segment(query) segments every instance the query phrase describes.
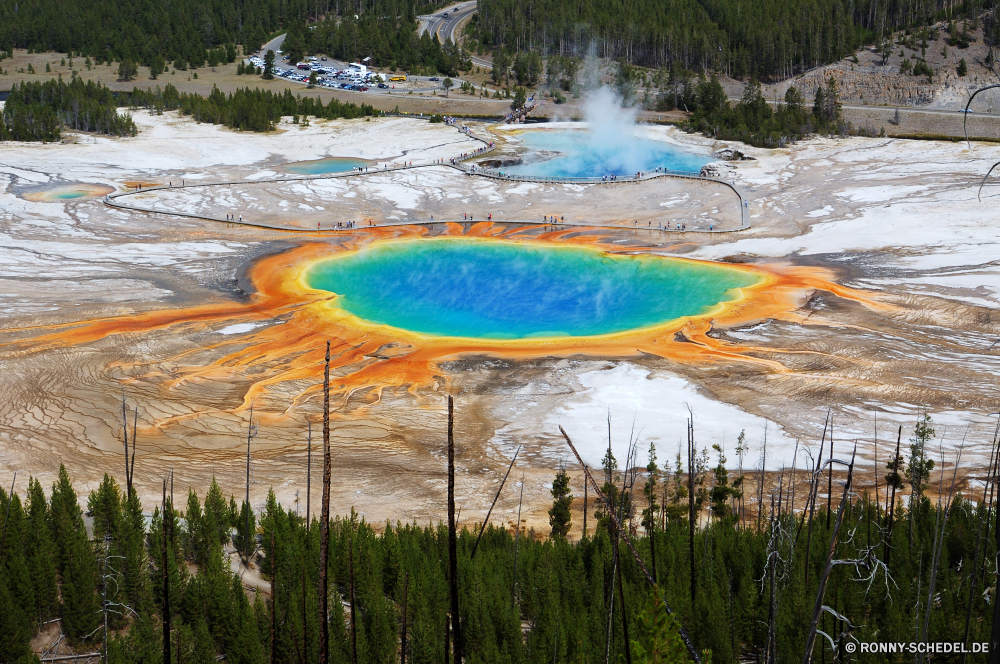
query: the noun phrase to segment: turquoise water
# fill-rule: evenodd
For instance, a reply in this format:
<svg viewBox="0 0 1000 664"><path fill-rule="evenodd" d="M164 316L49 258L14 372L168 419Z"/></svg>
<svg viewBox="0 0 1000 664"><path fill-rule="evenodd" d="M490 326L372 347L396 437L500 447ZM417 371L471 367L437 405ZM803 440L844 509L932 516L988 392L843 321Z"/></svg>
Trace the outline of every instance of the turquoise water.
<svg viewBox="0 0 1000 664"><path fill-rule="evenodd" d="M333 173L343 172L351 170L355 167L362 167L368 165L368 162L359 159L339 157L331 157L318 160L298 162L287 165L286 170L294 173L307 175Z"/></svg>
<svg viewBox="0 0 1000 664"><path fill-rule="evenodd" d="M88 192L77 190L71 191L59 191L51 193L51 197L55 199L61 199L63 200L80 198L86 196L92 192Z"/></svg>
<svg viewBox="0 0 1000 664"><path fill-rule="evenodd" d="M665 142L642 138L636 135L627 127L610 134L606 132L593 133L586 130L525 130L519 134L524 146L533 151L556 152L556 156L534 160L529 152L523 164L504 168L505 173L551 177L601 177L607 175L628 176L662 167L668 170L697 174L703 166L711 161L709 157L688 152Z"/></svg>
<svg viewBox="0 0 1000 664"><path fill-rule="evenodd" d="M602 335L653 326L688 315L702 314L718 303L736 297L732 289L755 284L758 278L736 269L652 256L612 256L587 248L545 246L470 239L406 241L378 245L313 265L305 277L311 287L336 293L338 306L363 320L435 336L505 339Z"/></svg>

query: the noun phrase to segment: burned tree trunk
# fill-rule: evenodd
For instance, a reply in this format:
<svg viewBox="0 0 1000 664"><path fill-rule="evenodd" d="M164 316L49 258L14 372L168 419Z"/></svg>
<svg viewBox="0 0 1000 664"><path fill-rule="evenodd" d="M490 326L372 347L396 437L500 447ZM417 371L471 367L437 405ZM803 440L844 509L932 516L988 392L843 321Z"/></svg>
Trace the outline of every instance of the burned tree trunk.
<svg viewBox="0 0 1000 664"><path fill-rule="evenodd" d="M161 556L162 560L161 569L162 573L163 595L162 623L163 633L163 664L170 664L171 660L170 638L171 626L171 618L169 594L168 551L168 538L170 518L168 513L167 486L166 479L163 483L162 507L163 519Z"/></svg>
<svg viewBox="0 0 1000 664"><path fill-rule="evenodd" d="M401 643L401 664L406 664L407 636L407 622L408 618L407 614L408 604L408 571L404 573L404 584L402 622Z"/></svg>
<svg viewBox="0 0 1000 664"><path fill-rule="evenodd" d="M276 535L275 537L276 524L272 523L271 536L271 549L272 553L271 570L271 619L270 632L271 654L271 664L277 664L276 632L277 584L277 571L278 567L277 562Z"/></svg>
<svg viewBox="0 0 1000 664"><path fill-rule="evenodd" d="M328 586L327 561L329 538L329 507L331 471L329 413L329 386L330 342L327 341L325 361L323 390L324 398L323 429L323 446L324 462L322 500L321 505L319 578L320 642L319 664L326 664L328 657L328 641L329 637L328 614Z"/></svg>
<svg viewBox="0 0 1000 664"><path fill-rule="evenodd" d="M694 490L694 458L693 417L689 417L687 434L688 442L688 470L689 514L689 550L690 572L690 590L692 609L694 611L696 596L695 532L695 524L696 520Z"/></svg>
<svg viewBox="0 0 1000 664"><path fill-rule="evenodd" d="M449 551L450 589L454 660L458 664L462 663L462 637L459 610L458 577L457 546L457 536L455 514L455 492L454 439L453 428L454 424L453 399L449 394L448 401L448 428L447 432L448 454L448 518L449 536L448 547Z"/></svg>
<svg viewBox="0 0 1000 664"><path fill-rule="evenodd" d="M807 639L803 660L803 664L810 664L812 657L812 652L816 637L820 618L823 613L823 602L827 583L834 566L833 557L838 543L839 533L842 523L845 509L851 489L853 477L854 455L848 468L847 480L833 530L824 569L821 575L810 628ZM832 466L833 461L832 456L829 462Z"/></svg>
<svg viewBox="0 0 1000 664"><path fill-rule="evenodd" d="M355 580L353 560L353 539L349 541L349 571L350 595L351 642L352 664L358 664L357 649L356 609L356 597Z"/></svg>

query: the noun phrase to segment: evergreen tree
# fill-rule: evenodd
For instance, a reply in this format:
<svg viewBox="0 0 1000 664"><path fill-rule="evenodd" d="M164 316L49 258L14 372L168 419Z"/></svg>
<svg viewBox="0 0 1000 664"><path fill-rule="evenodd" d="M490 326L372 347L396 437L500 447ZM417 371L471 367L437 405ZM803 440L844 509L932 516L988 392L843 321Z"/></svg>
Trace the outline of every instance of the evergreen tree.
<svg viewBox="0 0 1000 664"><path fill-rule="evenodd" d="M922 498L926 483L936 463L931 459L927 458L926 450L927 444L935 437L935 431L931 426L931 417L925 413L918 421L914 430L914 437L910 439L910 456L906 471L906 475L912 488L913 498L918 501Z"/></svg>
<svg viewBox="0 0 1000 664"><path fill-rule="evenodd" d="M27 558L36 605L30 613L35 621L42 622L56 615L59 607L57 582L58 564L55 545L51 534L47 503L40 482L33 477L29 479L28 492L27 528L25 549L29 554Z"/></svg>
<svg viewBox="0 0 1000 664"><path fill-rule="evenodd" d="M264 60L264 66L262 76L263 79L270 80L274 78L275 61L275 54L273 50L269 49L266 54ZM314 71L312 75L316 75Z"/></svg>
<svg viewBox="0 0 1000 664"><path fill-rule="evenodd" d="M660 509L656 501L656 494L659 475L659 469L656 462L657 458L655 445L651 442L649 447L648 456L648 461L646 466L647 478L643 486L643 495L646 500L646 506L642 512L642 525L647 534L651 534L655 529L658 519L658 513Z"/></svg>
<svg viewBox="0 0 1000 664"><path fill-rule="evenodd" d="M548 513L551 530L550 537L555 538L566 538L571 525L571 508L573 497L569 487L570 479L564 467L560 467L553 481L551 492L553 499L553 504Z"/></svg>
<svg viewBox="0 0 1000 664"><path fill-rule="evenodd" d="M50 528L54 535L60 563L60 570L62 605L62 629L72 639L81 640L94 634L98 628L100 607L97 591L98 573L96 559L87 534L77 496L65 467L61 464L57 481L53 487L50 502Z"/></svg>

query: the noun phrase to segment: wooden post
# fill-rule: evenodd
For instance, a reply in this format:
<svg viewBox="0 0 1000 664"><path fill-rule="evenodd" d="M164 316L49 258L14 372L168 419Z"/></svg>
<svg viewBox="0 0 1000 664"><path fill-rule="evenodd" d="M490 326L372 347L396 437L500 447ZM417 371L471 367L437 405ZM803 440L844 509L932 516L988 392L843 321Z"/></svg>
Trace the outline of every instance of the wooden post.
<svg viewBox="0 0 1000 664"><path fill-rule="evenodd" d="M319 580L320 634L320 643L319 664L326 664L328 657L328 579L327 570L330 482L331 472L329 414L329 378L330 342L327 341L326 349L323 390L324 396L323 432L324 463L322 500L321 504Z"/></svg>
<svg viewBox="0 0 1000 664"><path fill-rule="evenodd" d="M462 636L459 612L458 575L457 548L457 538L455 514L455 495L454 440L453 425L454 427L453 398L449 394L448 399L448 427L447 432L448 454L448 491L449 553L450 587L454 660L456 664L462 664Z"/></svg>

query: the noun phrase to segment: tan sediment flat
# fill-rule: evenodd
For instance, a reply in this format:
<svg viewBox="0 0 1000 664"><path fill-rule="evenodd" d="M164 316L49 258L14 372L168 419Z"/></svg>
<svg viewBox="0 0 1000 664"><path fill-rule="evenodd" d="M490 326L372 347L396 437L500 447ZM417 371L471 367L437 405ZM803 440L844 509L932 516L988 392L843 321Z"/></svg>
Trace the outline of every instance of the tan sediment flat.
<svg viewBox="0 0 1000 664"><path fill-rule="evenodd" d="M456 394L462 521L470 524L483 515L516 444L525 444L512 480L524 472L527 522L543 530L551 475L567 453L555 427L562 423L596 465L606 432L598 426L613 408L615 451L622 458L633 416L642 443L657 442L662 462L672 460L688 403L695 411L699 447L724 440L731 464L738 429L746 429L751 446L743 465L750 469L760 458L765 418L769 423L768 469L790 465L795 437L815 453L827 407L833 409L838 458L858 441L866 469L871 470L873 411L879 410L879 456L883 461L901 423L906 437L918 410L927 409L935 419L948 461L969 425L964 459L972 467L984 462L998 395L995 387L997 267L989 189L975 199L984 166L1000 158L992 146L866 139L806 141L783 151L745 150L758 160L732 164L731 176L750 198L754 229L731 235L656 233L629 227L600 231L598 241L622 249L742 263L775 273L823 274L825 281L804 282L782 311L727 324L719 320L670 340L678 347L691 346L690 358L652 348L506 356L480 349L435 357L425 383L339 387L336 376L406 356L405 339L380 344L336 371L333 409L334 514L355 507L369 519L435 520L444 516L444 391ZM84 495L107 471L122 478L120 392L140 408L136 483L148 507L156 500L163 475L173 467L177 491L204 491L214 474L228 493L242 493L249 393L260 381L320 352L326 336L303 328L296 343L261 350L260 341L290 321L295 312L253 310L253 266L316 242L346 243L352 234L307 235L112 210L97 200L35 202L19 193L75 183L124 187L126 182L220 181L278 172L282 164L337 155L389 161L407 150L433 160L468 149L455 129L399 119L321 123L303 129L286 123L274 135L241 134L175 117L138 114L139 137L114 141L85 135L67 145L4 145L1 173L6 186L0 218L0 462L5 476L17 469L19 490L31 472L48 485L64 461ZM441 167L345 184L262 184L199 195L193 190L149 194L174 205L277 219L325 220L456 215L469 207L477 221L491 209L639 220L669 183L591 187L495 185ZM304 510L306 421L313 421L313 510L319 505L320 400L314 363L299 379L273 382L254 399L253 504L259 506L272 486L282 502ZM180 312L174 323L89 337L82 322L104 320L128 321ZM494 513L497 521L513 520L518 498L512 482ZM682 187L695 200L684 214L705 212L714 192ZM726 349L729 355L698 359L706 348ZM450 233L483 232L471 224L455 224ZM42 346L42 337L55 334L61 343ZM527 226L526 237L554 231Z"/></svg>

